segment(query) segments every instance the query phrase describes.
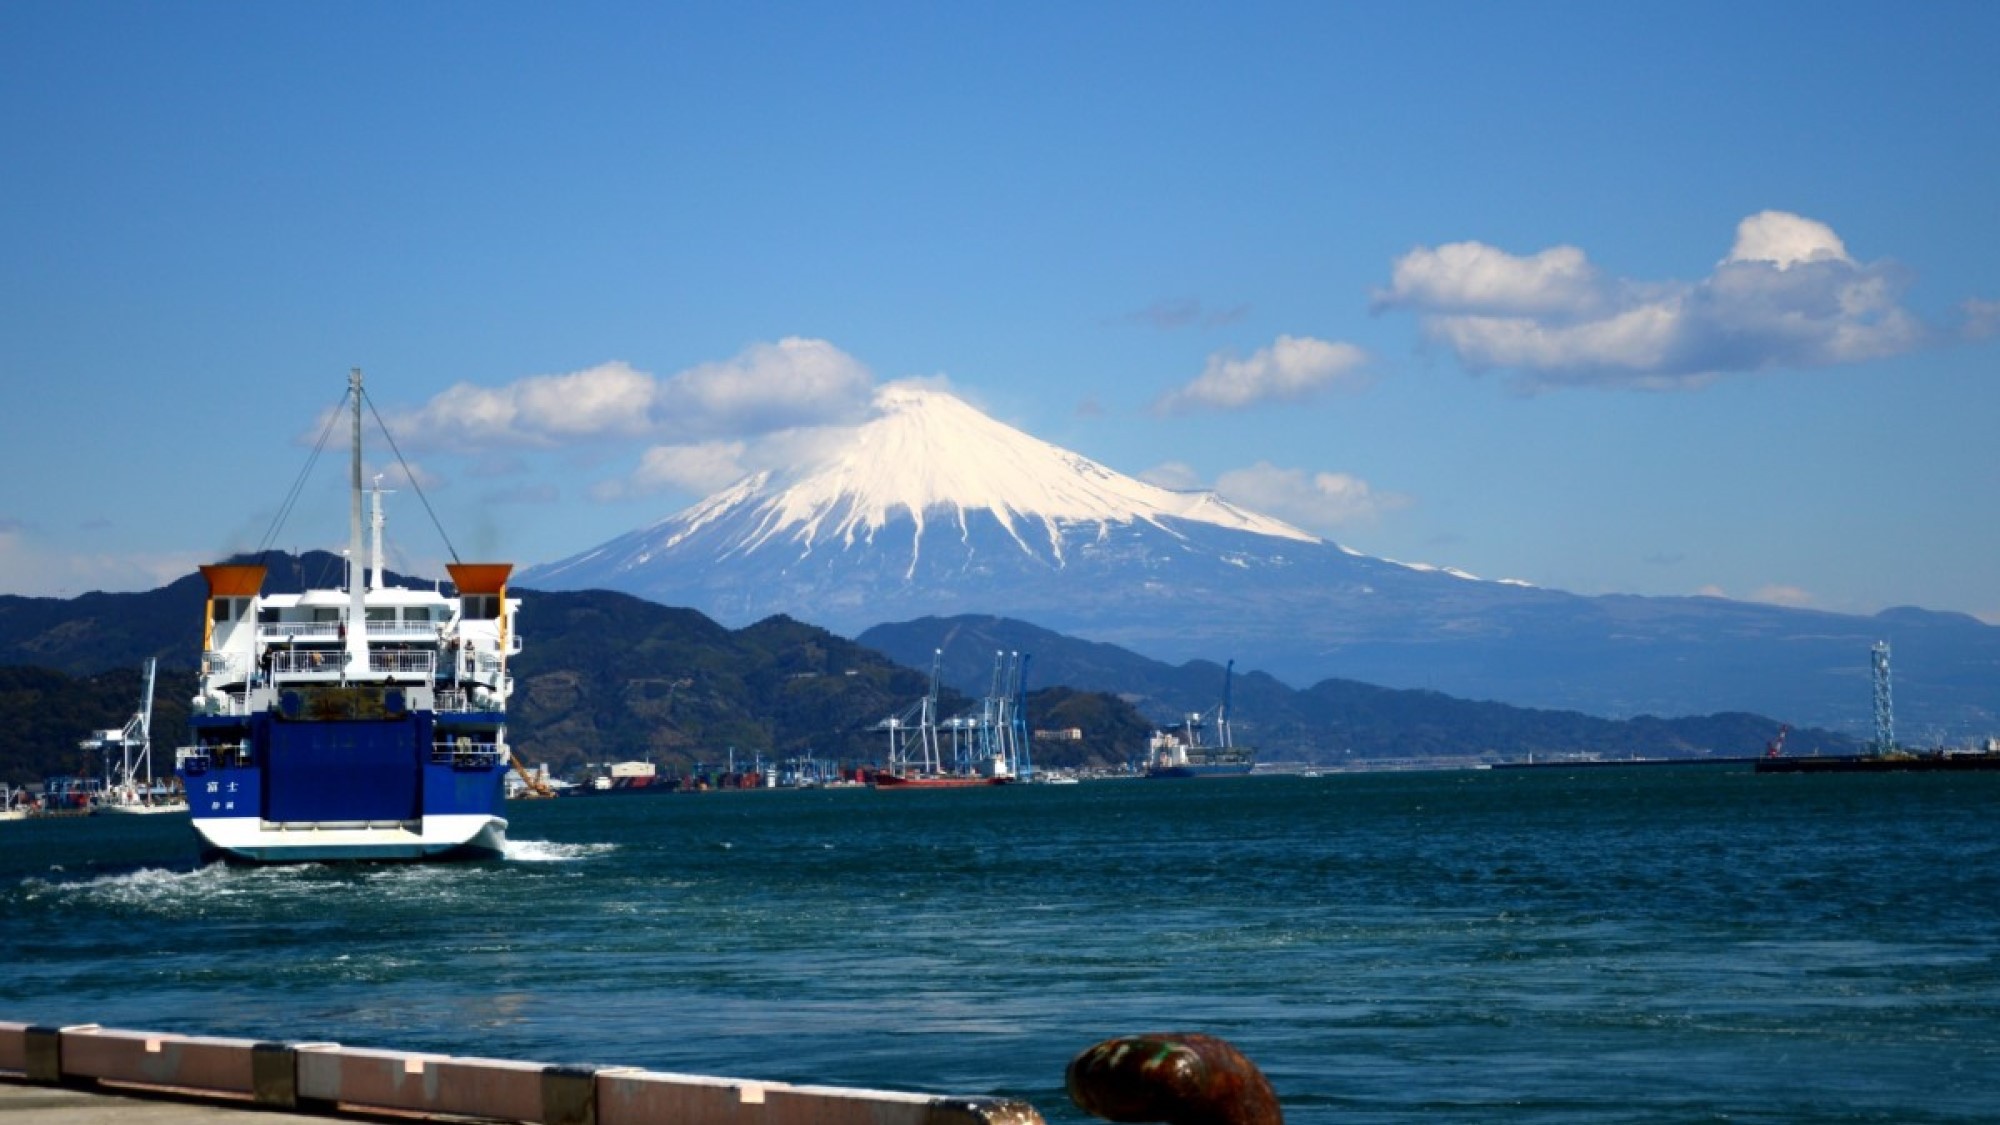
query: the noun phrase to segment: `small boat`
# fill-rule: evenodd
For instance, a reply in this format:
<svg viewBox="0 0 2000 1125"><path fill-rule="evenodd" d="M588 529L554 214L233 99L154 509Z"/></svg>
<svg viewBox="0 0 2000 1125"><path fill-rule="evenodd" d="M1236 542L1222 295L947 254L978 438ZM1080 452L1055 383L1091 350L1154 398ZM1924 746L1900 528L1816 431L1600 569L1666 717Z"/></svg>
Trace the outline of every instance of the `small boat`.
<svg viewBox="0 0 2000 1125"><path fill-rule="evenodd" d="M1210 712L1187 714L1179 725L1156 730L1150 739L1144 773L1145 777L1178 779L1241 776L1249 774L1255 766L1255 751L1234 745L1229 725L1233 663L1232 659L1225 668L1223 701L1212 711L1218 740L1211 744L1206 739Z"/></svg>
<svg viewBox="0 0 2000 1125"><path fill-rule="evenodd" d="M188 720L193 744L178 749L175 762L188 798L192 825L203 858L248 863L473 859L499 857L505 845L504 780L514 761L506 736L506 705L513 683L508 660L520 652L519 601L507 595L508 563L448 563L453 590L390 587L384 580L382 490L373 489L373 552L363 567L361 423L364 391L359 370L350 375L348 402L352 408L350 535L344 586L265 594L265 565L238 561L200 567L207 584L200 684Z"/></svg>
<svg viewBox="0 0 2000 1125"><path fill-rule="evenodd" d="M25 794L4 783L0 783L0 821L24 820L29 816L29 809Z"/></svg>

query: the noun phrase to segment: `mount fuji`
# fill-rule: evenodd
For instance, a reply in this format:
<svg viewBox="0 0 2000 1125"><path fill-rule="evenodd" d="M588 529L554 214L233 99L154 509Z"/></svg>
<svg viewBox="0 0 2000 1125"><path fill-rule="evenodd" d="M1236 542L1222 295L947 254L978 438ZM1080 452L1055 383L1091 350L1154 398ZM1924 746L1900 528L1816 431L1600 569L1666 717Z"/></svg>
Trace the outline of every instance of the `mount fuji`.
<svg viewBox="0 0 2000 1125"><path fill-rule="evenodd" d="M998 422L950 394L903 384L879 389L875 416L826 456L751 476L667 519L519 576L521 585L541 589L606 588L700 611L731 627L782 613L852 637L875 625L923 617L999 615L1171 661L1231 658L1301 687L1331 677L1611 716L1752 710L1843 730L1865 730L1872 719L1868 646L1887 638L1899 648L1898 701L1942 730L1989 733L2000 710L2000 630L1960 615L1900 609L1865 618L1696 597L1581 596L1368 557L1207 492L1179 492L1143 482Z"/></svg>

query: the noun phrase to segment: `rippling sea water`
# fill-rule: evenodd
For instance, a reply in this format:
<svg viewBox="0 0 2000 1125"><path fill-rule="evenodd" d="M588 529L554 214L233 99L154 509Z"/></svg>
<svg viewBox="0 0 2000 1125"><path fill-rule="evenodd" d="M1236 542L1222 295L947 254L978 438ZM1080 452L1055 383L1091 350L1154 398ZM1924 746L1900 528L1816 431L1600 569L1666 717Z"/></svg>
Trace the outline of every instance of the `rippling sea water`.
<svg viewBox="0 0 2000 1125"><path fill-rule="evenodd" d="M1099 1038L1147 1030L1202 1030L1230 1038L1269 1074L1293 1123L1990 1122L2000 1117L2000 775L1779 777L1707 767L1368 774L921 792L824 791L685 794L514 803L509 860L465 867L198 868L184 820L158 817L0 823L0 1018L371 1046L777 1080L1024 1097L1056 1123L1083 1120L1060 1090L1067 1059Z"/></svg>

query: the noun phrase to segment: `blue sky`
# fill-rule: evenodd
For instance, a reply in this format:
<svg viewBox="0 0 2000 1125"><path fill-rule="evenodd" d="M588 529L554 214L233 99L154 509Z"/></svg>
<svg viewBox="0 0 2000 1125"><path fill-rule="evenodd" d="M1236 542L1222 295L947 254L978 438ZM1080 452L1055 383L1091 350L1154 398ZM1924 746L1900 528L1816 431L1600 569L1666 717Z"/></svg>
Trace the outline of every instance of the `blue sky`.
<svg viewBox="0 0 2000 1125"><path fill-rule="evenodd" d="M772 462L800 429L858 421L874 386L915 377L944 384L999 418L1127 473L1224 494L1367 553L1589 593L1716 594L1855 613L1911 603L1999 620L2000 286L2000 5L1938 4L838 4L764 5L16 4L0 6L0 370L10 403L0 424L0 591L36 595L147 588L263 539L350 367L361 366L461 555L548 562L672 513L737 471ZM346 519L336 468L314 478L276 545L338 548ZM403 564L420 570L444 552L405 494L390 501Z"/></svg>

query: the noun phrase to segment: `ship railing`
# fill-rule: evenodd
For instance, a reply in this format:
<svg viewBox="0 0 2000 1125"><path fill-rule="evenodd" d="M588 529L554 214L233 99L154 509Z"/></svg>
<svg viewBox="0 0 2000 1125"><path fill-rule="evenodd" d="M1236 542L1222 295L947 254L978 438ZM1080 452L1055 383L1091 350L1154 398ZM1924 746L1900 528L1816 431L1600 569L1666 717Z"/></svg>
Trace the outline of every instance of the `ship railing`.
<svg viewBox="0 0 2000 1125"><path fill-rule="evenodd" d="M260 639L281 642L299 640L336 640L340 638L341 623L333 621L291 622L263 622L259 628Z"/></svg>
<svg viewBox="0 0 2000 1125"><path fill-rule="evenodd" d="M343 622L263 622L259 627L260 640L276 643L299 641L344 640ZM369 621L364 632L371 640L414 641L432 641L438 637L438 624L434 622L383 622Z"/></svg>
<svg viewBox="0 0 2000 1125"><path fill-rule="evenodd" d="M191 709L193 714L235 716L250 714L249 691L229 691L209 690L196 698Z"/></svg>
<svg viewBox="0 0 2000 1125"><path fill-rule="evenodd" d="M504 699L497 698L487 692L475 692L462 688L441 688L436 691L433 698L433 709L438 712L474 712L489 713L505 711Z"/></svg>
<svg viewBox="0 0 2000 1125"><path fill-rule="evenodd" d="M464 768L487 768L500 764L503 760L503 751L497 741L477 741L467 736L459 736L455 738L441 738L433 742L431 760L433 764L448 765Z"/></svg>
<svg viewBox="0 0 2000 1125"><path fill-rule="evenodd" d="M309 677L316 676L331 678L338 677L345 667L346 655L343 650L313 649L284 649L270 653L272 670L275 675L289 677Z"/></svg>
<svg viewBox="0 0 2000 1125"><path fill-rule="evenodd" d="M249 744L239 742L235 743L185 746L175 749L177 771L184 773L200 773L212 768L224 768L250 765L254 759Z"/></svg>
<svg viewBox="0 0 2000 1125"><path fill-rule="evenodd" d="M435 670L437 664L436 653L428 651L388 651L376 650L370 654L371 671L398 676L416 676L428 680Z"/></svg>
<svg viewBox="0 0 2000 1125"><path fill-rule="evenodd" d="M366 633L372 639L387 639L401 641L435 641L440 631L436 622L370 622Z"/></svg>
<svg viewBox="0 0 2000 1125"><path fill-rule="evenodd" d="M248 666L248 658L243 654L212 650L204 653L202 660L202 672L205 677L241 678Z"/></svg>

